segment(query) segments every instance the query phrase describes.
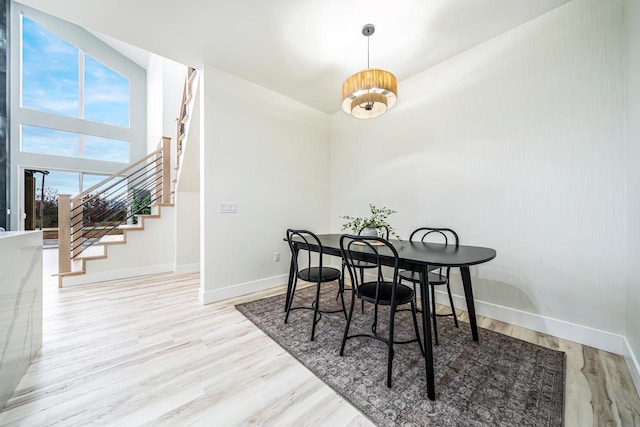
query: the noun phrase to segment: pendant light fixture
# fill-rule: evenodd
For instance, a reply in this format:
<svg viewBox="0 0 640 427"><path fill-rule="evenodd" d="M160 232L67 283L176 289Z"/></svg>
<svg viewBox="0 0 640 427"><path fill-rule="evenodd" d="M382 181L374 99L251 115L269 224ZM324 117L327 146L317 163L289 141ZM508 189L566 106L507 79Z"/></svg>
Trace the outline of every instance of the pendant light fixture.
<svg viewBox="0 0 640 427"><path fill-rule="evenodd" d="M362 29L362 33L367 39L367 69L359 72L349 77L342 85L342 108L346 113L358 118L371 118L379 116L383 114L395 104L397 97L397 78L391 73L382 69L369 68L369 37L375 32L375 28L373 24L367 24Z"/></svg>

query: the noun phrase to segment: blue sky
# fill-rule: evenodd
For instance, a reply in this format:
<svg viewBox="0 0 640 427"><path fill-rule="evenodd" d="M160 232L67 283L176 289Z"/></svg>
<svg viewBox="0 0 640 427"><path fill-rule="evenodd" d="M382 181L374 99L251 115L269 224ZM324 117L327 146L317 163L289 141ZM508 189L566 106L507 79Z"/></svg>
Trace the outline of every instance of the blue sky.
<svg viewBox="0 0 640 427"><path fill-rule="evenodd" d="M45 186L56 190L60 194L68 194L72 196L79 193L80 178L80 174L76 172L52 171L45 178ZM108 176L102 175L84 174L82 178L82 190L87 189L98 183ZM37 184L37 195L40 196L41 174L36 174Z"/></svg>
<svg viewBox="0 0 640 427"><path fill-rule="evenodd" d="M27 17L23 15L23 44L22 107L68 117L80 117L79 106L79 60L81 56L78 48L61 39ZM89 55L84 54L84 119L124 127L129 127L129 81ZM22 151L71 157L79 157L79 134L70 132L33 126L22 126ZM129 163L129 142L88 135L83 135L85 158ZM57 185L60 195L74 188L69 194L76 194L79 190L79 173L53 172L44 180L47 187Z"/></svg>
<svg viewBox="0 0 640 427"><path fill-rule="evenodd" d="M78 117L78 49L65 42L42 28L26 17L23 17L23 79L22 102L23 107L73 117Z"/></svg>

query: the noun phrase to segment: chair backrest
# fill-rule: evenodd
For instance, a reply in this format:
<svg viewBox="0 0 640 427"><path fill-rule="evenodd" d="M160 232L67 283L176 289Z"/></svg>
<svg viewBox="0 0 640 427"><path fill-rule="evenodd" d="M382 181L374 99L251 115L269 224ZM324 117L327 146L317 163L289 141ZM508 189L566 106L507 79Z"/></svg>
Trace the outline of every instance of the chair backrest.
<svg viewBox="0 0 640 427"><path fill-rule="evenodd" d="M456 249L459 245L459 238L456 232L449 228L425 227L420 227L412 232L409 241L416 241L436 243L441 243L446 246L451 245L455 245ZM437 270L438 274L442 274L443 267L439 267ZM446 267L446 276L449 277L450 267Z"/></svg>
<svg viewBox="0 0 640 427"><path fill-rule="evenodd" d="M323 254L323 248L317 235L310 231L306 230L287 229L287 241L290 248L295 269L299 272L299 259L303 260L300 264L304 268L312 268L312 252L311 247L317 247L318 259L318 267L322 270ZM298 246L298 250L297 257L294 245L294 239Z"/></svg>
<svg viewBox="0 0 640 427"><path fill-rule="evenodd" d="M389 233L390 235L389 228L385 225L378 225L380 226L370 227L364 227L359 230L358 235L361 236L364 230L367 229L375 229L378 237L381 237L387 240L389 239Z"/></svg>
<svg viewBox="0 0 640 427"><path fill-rule="evenodd" d="M459 238L457 234L454 230L447 228L422 227L413 231L410 236L410 241L416 241L438 243L442 243L446 245L453 244L457 247L459 246Z"/></svg>
<svg viewBox="0 0 640 427"><path fill-rule="evenodd" d="M388 240L374 236L368 236L350 235L346 234L341 236L340 241L340 248L344 264L346 265L353 287L357 293L361 284L360 277L357 273L360 266L359 261L365 261L377 265L374 280L366 280L367 283L376 282L376 304L378 300L378 290L383 280L382 267L385 266L393 269L392 282L384 281L392 284L392 293L391 295L392 301L395 297L395 289L398 282L399 262L399 257L397 251Z"/></svg>

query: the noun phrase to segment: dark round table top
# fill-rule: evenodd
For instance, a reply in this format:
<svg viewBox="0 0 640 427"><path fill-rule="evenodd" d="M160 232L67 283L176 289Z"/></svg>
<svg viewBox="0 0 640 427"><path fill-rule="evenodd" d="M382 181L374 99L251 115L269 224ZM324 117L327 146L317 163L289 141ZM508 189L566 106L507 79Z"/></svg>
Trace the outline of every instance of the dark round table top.
<svg viewBox="0 0 640 427"><path fill-rule="evenodd" d="M447 245L435 243L429 243L394 240L389 240L398 253L399 257L402 261L414 264L427 264L431 266L446 266L459 267L480 264L491 260L495 258L497 254L496 250L491 248L483 247L460 245L457 247L451 244ZM340 239L343 234L323 234L318 236L324 249L324 253L340 256ZM365 246L362 252L366 252ZM383 255L385 249L381 249Z"/></svg>

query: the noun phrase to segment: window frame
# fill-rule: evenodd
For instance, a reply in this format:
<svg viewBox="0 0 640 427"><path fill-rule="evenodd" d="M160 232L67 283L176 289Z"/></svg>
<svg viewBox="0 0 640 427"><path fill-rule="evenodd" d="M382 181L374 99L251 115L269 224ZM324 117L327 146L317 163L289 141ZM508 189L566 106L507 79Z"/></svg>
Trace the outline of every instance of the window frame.
<svg viewBox="0 0 640 427"><path fill-rule="evenodd" d="M19 3L12 1L10 11L10 35L12 42L9 62L10 72L9 102L11 114L9 126L10 152L10 175L15 178L11 181L10 198L10 228L16 230L22 230L24 226L22 215L24 207L24 185L23 170L28 168L42 170L48 169L84 173L110 175L121 169L124 164L120 162L32 153L21 151L21 125L41 127L77 133L119 140L129 141L129 162L145 156L147 148L147 104L146 70L112 48L97 37L81 27ZM21 107L22 65L22 18L23 14L48 31L84 52L107 67L129 80L129 128L64 116ZM78 78L83 87L84 68Z"/></svg>

